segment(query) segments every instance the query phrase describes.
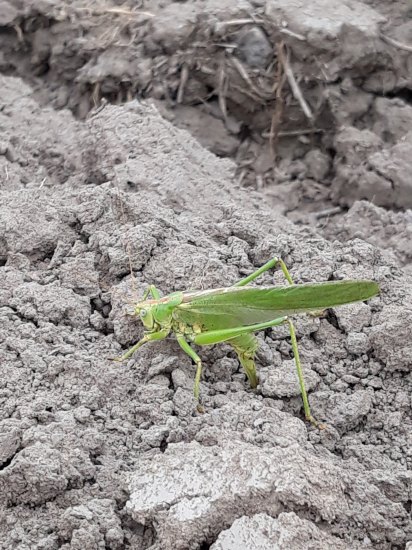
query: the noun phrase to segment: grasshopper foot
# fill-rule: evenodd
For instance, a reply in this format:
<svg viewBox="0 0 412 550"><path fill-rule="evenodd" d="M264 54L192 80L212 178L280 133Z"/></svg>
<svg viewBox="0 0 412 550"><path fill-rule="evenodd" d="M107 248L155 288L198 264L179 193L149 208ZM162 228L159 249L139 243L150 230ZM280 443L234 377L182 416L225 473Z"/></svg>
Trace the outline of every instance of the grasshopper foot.
<svg viewBox="0 0 412 550"><path fill-rule="evenodd" d="M109 357L109 360L115 362L120 363L124 362L124 357L122 356L118 357Z"/></svg>
<svg viewBox="0 0 412 550"><path fill-rule="evenodd" d="M307 421L313 425L315 427L320 430L324 430L327 428L327 424L321 423L316 420L312 415L305 417Z"/></svg>

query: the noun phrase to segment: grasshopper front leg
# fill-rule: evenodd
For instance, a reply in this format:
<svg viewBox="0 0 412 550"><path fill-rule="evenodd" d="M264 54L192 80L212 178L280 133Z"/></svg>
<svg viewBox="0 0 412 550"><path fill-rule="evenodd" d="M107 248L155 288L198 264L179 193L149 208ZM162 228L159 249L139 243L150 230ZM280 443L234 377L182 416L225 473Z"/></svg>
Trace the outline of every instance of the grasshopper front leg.
<svg viewBox="0 0 412 550"><path fill-rule="evenodd" d="M138 342L124 354L118 358L113 358L114 361L120 362L124 361L130 357L142 346L146 343L152 341L165 339L168 335L171 329L166 329L160 331L146 334L142 339Z"/></svg>
<svg viewBox="0 0 412 550"><path fill-rule="evenodd" d="M149 286L144 293L142 298L141 300L143 301L145 300L149 297L150 293L154 299L160 299L160 293L157 288L153 285L149 285Z"/></svg>

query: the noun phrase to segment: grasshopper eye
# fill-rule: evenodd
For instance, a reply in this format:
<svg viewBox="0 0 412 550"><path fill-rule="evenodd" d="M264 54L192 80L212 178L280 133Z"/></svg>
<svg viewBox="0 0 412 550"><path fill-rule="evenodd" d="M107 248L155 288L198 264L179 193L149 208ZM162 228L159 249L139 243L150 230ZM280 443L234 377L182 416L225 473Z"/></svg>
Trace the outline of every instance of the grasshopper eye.
<svg viewBox="0 0 412 550"><path fill-rule="evenodd" d="M147 311L146 309L142 309L140 312L140 316L142 319L146 317L147 315Z"/></svg>

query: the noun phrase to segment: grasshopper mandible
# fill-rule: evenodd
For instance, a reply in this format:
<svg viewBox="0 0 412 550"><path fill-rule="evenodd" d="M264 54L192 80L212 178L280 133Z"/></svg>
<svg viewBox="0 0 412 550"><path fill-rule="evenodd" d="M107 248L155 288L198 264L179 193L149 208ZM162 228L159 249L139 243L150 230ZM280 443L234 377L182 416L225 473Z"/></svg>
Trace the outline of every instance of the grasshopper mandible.
<svg viewBox="0 0 412 550"><path fill-rule="evenodd" d="M202 365L201 359L188 343L202 346L226 342L233 347L246 374L252 388L257 388L258 380L255 363L255 355L259 344L254 334L267 328L287 324L289 328L293 353L302 397L305 416L308 421L317 425L311 414L301 364L294 325L289 316L297 314L315 314L328 308L359 301L364 301L379 294L379 284L366 280L353 280L298 284L294 284L285 263L279 258L275 257L253 273L230 287L201 291L181 291L162 297L154 285L149 286L141 301L134 306L134 315L139 316L146 330L142 339L117 360L122 361L128 359L144 344L151 341L165 339L172 331L176 336L178 343L197 366L194 385L194 396L198 403ZM274 286L256 287L246 286L251 282L270 269L280 266L289 286L279 287Z"/></svg>

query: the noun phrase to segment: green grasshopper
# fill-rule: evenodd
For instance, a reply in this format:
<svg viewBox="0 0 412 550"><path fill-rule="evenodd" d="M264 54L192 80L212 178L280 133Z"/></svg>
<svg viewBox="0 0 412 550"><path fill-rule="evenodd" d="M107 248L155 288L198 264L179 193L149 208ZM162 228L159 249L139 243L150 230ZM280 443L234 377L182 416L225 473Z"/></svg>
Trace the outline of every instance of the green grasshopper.
<svg viewBox="0 0 412 550"><path fill-rule="evenodd" d="M302 284L294 284L285 263L280 259L275 257L249 276L240 280L231 287L200 291L175 292L162 298L155 286L151 285L144 294L142 301L135 305L133 314L140 317L146 330L143 338L122 356L118 360L123 361L129 358L146 342L165 339L172 331L176 336L178 343L197 366L194 385L194 395L199 405L199 396L202 365L201 359L191 347L189 342L202 346L226 342L233 347L246 374L252 388L257 388L258 380L254 359L259 344L254 334L267 328L287 324L289 328L293 353L302 397L305 416L308 421L317 425L311 414L299 354L294 324L288 316L303 313L316 315L328 308L372 298L379 293L378 284L372 281L353 280ZM267 286L263 287L249 287L248 284L270 269L279 265L289 285L284 287Z"/></svg>

